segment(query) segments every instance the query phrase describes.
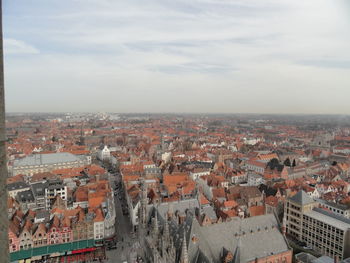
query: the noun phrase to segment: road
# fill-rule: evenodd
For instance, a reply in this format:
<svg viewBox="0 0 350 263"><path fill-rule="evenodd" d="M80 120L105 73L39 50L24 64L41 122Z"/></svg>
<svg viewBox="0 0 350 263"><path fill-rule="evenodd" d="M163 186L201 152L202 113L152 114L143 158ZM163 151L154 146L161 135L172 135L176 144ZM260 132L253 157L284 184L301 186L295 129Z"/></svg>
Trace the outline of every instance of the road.
<svg viewBox="0 0 350 263"><path fill-rule="evenodd" d="M126 262L130 263L131 262L135 262L136 250L138 246L136 240L131 233L132 227L129 217L127 215L123 215L122 210L122 206L121 202L126 202L122 200L117 197L121 194L119 190L118 196L115 196L116 216L116 227L117 245L116 249L106 251L107 258L108 258L107 262L113 263ZM114 182L115 180L119 181L118 175L116 176L112 175L110 176L115 178L109 178L111 183L114 188Z"/></svg>

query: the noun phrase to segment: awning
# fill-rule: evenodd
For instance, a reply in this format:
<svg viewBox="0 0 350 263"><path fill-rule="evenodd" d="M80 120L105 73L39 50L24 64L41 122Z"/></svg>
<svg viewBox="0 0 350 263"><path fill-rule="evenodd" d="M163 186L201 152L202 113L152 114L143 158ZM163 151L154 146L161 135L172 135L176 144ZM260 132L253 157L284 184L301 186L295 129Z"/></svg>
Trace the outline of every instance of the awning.
<svg viewBox="0 0 350 263"><path fill-rule="evenodd" d="M40 256L35 256L31 257L31 261L39 260L43 259L42 258L41 254Z"/></svg>

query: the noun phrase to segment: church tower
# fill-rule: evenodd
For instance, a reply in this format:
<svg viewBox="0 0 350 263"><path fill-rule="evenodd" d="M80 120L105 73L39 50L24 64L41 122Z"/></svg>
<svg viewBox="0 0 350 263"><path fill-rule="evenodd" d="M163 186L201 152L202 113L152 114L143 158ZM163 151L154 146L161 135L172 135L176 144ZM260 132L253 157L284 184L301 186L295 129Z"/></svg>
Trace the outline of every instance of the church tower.
<svg viewBox="0 0 350 263"><path fill-rule="evenodd" d="M138 231L140 244L144 243L142 242L145 237L147 224L147 206L148 202L147 197L147 187L145 183L145 181L142 177L140 184L141 191L140 194L140 203L138 213L138 220L139 218L138 227Z"/></svg>
<svg viewBox="0 0 350 263"><path fill-rule="evenodd" d="M187 249L186 234L185 230L184 230L182 246L181 253L180 263L189 263L188 253Z"/></svg>

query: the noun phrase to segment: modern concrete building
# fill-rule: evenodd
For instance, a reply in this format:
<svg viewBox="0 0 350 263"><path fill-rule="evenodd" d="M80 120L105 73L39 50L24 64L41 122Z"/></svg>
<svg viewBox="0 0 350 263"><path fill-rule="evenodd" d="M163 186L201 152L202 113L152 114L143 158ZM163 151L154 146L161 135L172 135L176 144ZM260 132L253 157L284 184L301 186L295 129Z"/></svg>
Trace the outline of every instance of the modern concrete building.
<svg viewBox="0 0 350 263"><path fill-rule="evenodd" d="M51 209L54 202L57 196L59 195L62 200L66 201L67 199L67 187L64 185L62 181L57 180L47 181L47 188L45 188L45 193L46 209Z"/></svg>
<svg viewBox="0 0 350 263"><path fill-rule="evenodd" d="M34 154L26 157L22 159L15 160L13 166L12 171L13 175L21 174L28 175L32 175L36 173L50 172L50 171L58 169L78 167L91 164L91 156L82 156L63 152L65 153L38 154Z"/></svg>
<svg viewBox="0 0 350 263"><path fill-rule="evenodd" d="M348 218L350 218L350 208L348 208L348 206L342 204L338 204L333 202L331 202L321 199L316 199L316 200L320 205L320 207L323 207L328 209L334 213L341 216Z"/></svg>
<svg viewBox="0 0 350 263"><path fill-rule="evenodd" d="M286 201L284 219L283 224L287 235L305 243L316 251L333 258L344 259L350 256L350 220L334 213L318 207L320 205L308 196L304 191L299 191L298 193Z"/></svg>

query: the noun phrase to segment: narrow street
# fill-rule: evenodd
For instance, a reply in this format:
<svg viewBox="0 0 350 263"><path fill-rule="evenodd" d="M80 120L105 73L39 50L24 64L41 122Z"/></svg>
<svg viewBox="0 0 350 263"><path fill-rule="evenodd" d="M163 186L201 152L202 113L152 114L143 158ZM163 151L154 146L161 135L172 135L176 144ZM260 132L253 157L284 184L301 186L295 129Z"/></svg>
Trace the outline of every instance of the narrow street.
<svg viewBox="0 0 350 263"><path fill-rule="evenodd" d="M129 263L134 261L133 259L137 246L135 237L134 239L131 234L132 228L131 223L128 215L123 215L122 208L122 202L124 202L124 194L121 194L120 189L118 191L118 195L115 196L116 216L116 228L117 244L117 248L112 250L107 250L106 253L108 259L107 262L122 263L127 262ZM117 176L113 176L114 178L110 180L114 187L114 181L118 181L121 179ZM119 198L120 194L123 198L120 200Z"/></svg>

